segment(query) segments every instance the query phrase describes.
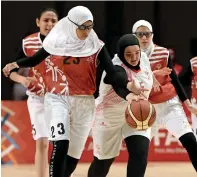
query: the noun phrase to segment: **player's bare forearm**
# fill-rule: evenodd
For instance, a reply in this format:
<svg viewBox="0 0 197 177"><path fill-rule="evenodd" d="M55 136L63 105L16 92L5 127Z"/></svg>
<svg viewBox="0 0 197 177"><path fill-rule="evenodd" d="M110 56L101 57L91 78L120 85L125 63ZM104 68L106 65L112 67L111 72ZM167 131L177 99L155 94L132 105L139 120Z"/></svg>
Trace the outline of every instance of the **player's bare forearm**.
<svg viewBox="0 0 197 177"><path fill-rule="evenodd" d="M160 86L161 86L157 79L156 78L154 74L155 73L152 74L153 78L153 86L152 86L155 92L158 91L160 91Z"/></svg>
<svg viewBox="0 0 197 177"><path fill-rule="evenodd" d="M23 83L22 82L25 78L25 77L21 75L16 72L11 72L10 76L8 77L15 82L19 83Z"/></svg>
<svg viewBox="0 0 197 177"><path fill-rule="evenodd" d="M153 73L155 76L162 76L169 75L171 73L172 69L168 67L165 67L159 70L154 70Z"/></svg>

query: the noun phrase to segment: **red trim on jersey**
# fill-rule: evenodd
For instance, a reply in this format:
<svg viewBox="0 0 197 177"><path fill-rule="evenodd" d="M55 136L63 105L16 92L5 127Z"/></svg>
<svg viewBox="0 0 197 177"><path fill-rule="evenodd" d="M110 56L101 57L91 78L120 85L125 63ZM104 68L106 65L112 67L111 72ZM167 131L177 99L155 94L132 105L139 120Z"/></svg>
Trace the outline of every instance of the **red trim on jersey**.
<svg viewBox="0 0 197 177"><path fill-rule="evenodd" d="M29 77L35 77L37 81L36 82L32 82L28 88L29 92L35 94L39 96L43 96L45 93L44 72L45 74L45 61L42 61L41 63L36 66L32 68L30 68L29 73ZM26 56L31 56L35 54L41 47L42 49L42 43L40 39L40 33L35 33L28 36L24 39L23 40L23 49ZM36 45L35 43L36 41Z"/></svg>
<svg viewBox="0 0 197 177"><path fill-rule="evenodd" d="M159 82L161 86L160 87L160 91L155 92L152 88L152 90L150 94L149 101L154 104L162 103L163 102L167 101L172 98L176 96L177 94L175 89L172 83L171 84L171 80L170 76L155 76L156 78ZM149 58L150 58L150 62L152 71L161 69L165 67L167 67L168 61L169 51L165 48L160 48L160 47L155 45L155 49L154 50ZM160 53L156 55L156 54L154 53L160 51L165 51L162 53ZM153 57L158 57L161 56L161 58L155 58Z"/></svg>

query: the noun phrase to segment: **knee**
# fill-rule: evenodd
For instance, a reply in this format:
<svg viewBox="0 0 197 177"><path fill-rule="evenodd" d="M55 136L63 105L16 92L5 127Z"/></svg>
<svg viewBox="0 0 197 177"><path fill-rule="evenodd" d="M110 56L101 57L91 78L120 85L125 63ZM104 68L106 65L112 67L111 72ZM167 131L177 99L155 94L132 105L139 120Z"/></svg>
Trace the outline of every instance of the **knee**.
<svg viewBox="0 0 197 177"><path fill-rule="evenodd" d="M41 138L37 140L36 143L36 149L40 151L44 151L42 152L48 151L48 145L49 147L48 139L46 138Z"/></svg>
<svg viewBox="0 0 197 177"><path fill-rule="evenodd" d="M106 177L109 171L110 167L112 164L115 158L110 159L100 160L96 157L94 157L94 160L92 164L92 172L95 174L92 176L97 177Z"/></svg>
<svg viewBox="0 0 197 177"><path fill-rule="evenodd" d="M180 141L184 148L185 146L186 150L187 148L192 147L196 147L197 149L197 142L195 137L193 133L191 132L189 133L187 133L183 135L179 138Z"/></svg>
<svg viewBox="0 0 197 177"><path fill-rule="evenodd" d="M137 164L137 162L142 163L146 165L147 163L148 154L150 141L149 140L149 139L143 136L137 135L135 136L131 136L125 139L126 145L127 145L127 149L129 154L129 160L135 161Z"/></svg>

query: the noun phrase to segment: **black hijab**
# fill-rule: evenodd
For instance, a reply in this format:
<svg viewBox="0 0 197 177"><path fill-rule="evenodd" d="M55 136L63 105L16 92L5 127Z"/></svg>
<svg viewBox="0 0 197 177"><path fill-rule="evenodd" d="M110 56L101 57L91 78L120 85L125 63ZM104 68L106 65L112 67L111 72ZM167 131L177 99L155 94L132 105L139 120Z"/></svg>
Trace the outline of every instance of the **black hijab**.
<svg viewBox="0 0 197 177"><path fill-rule="evenodd" d="M129 68L131 69L138 70L140 69L140 60L139 63L135 66L133 66L128 63L124 57L124 52L126 47L130 46L137 45L140 47L139 42L136 36L132 34L127 34L125 35L124 35L119 39L117 48L117 52L118 56L123 63Z"/></svg>

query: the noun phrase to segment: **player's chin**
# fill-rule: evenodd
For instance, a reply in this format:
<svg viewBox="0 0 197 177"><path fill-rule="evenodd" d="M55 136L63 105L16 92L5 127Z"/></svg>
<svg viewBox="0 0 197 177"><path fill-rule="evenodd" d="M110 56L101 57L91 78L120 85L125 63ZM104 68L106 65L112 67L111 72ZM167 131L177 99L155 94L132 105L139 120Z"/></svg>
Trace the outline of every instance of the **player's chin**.
<svg viewBox="0 0 197 177"><path fill-rule="evenodd" d="M85 40L88 36L87 34L86 36L82 36L81 39L81 40Z"/></svg>
<svg viewBox="0 0 197 177"><path fill-rule="evenodd" d="M43 35L46 36L50 33L51 30L47 29L45 30Z"/></svg>
<svg viewBox="0 0 197 177"><path fill-rule="evenodd" d="M132 66L136 66L137 65L139 61L137 60L135 61L130 61L129 65L130 64Z"/></svg>
<svg viewBox="0 0 197 177"><path fill-rule="evenodd" d="M149 47L148 44L149 43L142 43L141 46L141 48L145 50L146 49Z"/></svg>

